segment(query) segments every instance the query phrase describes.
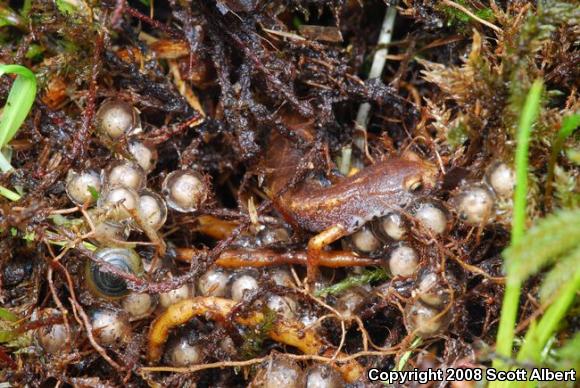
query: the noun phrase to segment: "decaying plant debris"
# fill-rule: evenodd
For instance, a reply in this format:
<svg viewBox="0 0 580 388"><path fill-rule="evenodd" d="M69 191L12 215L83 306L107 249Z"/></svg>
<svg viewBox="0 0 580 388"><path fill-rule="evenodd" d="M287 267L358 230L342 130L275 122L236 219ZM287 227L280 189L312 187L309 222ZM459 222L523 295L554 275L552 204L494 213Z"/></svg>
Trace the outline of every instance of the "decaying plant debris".
<svg viewBox="0 0 580 388"><path fill-rule="evenodd" d="M10 145L13 170L0 175L0 185L17 194L16 202L0 196L0 379L14 385L149 386L270 386L269 373L280 367L292 376L285 383L299 386L323 364L334 384L372 385L363 372L369 368L479 367L492 365L505 279L502 252L510 243L512 212L512 178L518 119L533 80L544 79L543 107L532 134L527 214L529 224L557 209L575 209L580 203L577 134L555 140L565 118L579 112L579 9L571 2L401 1L383 77L366 79L388 2L376 1L140 0L142 1L6 1L0 4L0 63L21 63L35 72L40 88L29 116ZM182 169L199 188L197 199L180 207L171 201L163 227L151 223L127 203L108 204L112 188L93 191L76 205L68 198L71 171L109 171L117 160L136 160L129 147L132 141L149 148L158 158L136 193L146 187L151 198L172 196L169 174ZM548 306L550 291L567 276L560 270L539 295L540 277L525 282L515 332L519 337ZM134 109L141 126L116 138L99 134L99 108L107 101L123 101ZM126 270L108 262L102 248L132 248L144 262ZM364 102L372 104L364 149L352 146L358 108ZM579 328L573 311L551 343L553 350L566 343ZM126 319L118 335L97 326L96 311ZM122 294L99 295L89 278L96 273L116 288L120 280ZM128 309L128 295L150 294L152 307L135 313ZM115 217L120 235L104 237L96 228ZM13 81L6 75L0 79L1 107ZM382 223L394 208L397 218L388 220L400 235ZM47 343L47 335L61 338L61 344ZM351 166L345 178L337 166ZM556 356L542 363L560 366ZM407 261L394 266L395 254Z"/></svg>

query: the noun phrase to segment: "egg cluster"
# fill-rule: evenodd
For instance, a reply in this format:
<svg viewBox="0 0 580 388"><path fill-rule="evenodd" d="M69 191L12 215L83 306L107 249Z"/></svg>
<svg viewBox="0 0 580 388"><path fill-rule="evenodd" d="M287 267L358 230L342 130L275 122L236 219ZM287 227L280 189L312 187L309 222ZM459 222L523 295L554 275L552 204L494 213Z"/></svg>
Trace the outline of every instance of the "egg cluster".
<svg viewBox="0 0 580 388"><path fill-rule="evenodd" d="M478 182L467 182L454 192L447 203L432 200L426 201L420 200L412 204L404 211L393 211L364 225L357 231L344 240L343 246L365 256L370 256L381 260L386 270L394 277L409 278L414 280L413 301L407 304L404 312L405 324L409 333L426 337L434 335L444 330L449 320L447 306L451 297L452 289L442 275L423 265L422 251L426 249L415 235L439 236L450 232L454 214L460 222L468 226L481 226L494 220L498 201L510 201L515 183L515 173L505 162L496 162L487 171L483 178ZM352 315L354 310L364 302L365 298L361 293L367 293L371 289L361 287L346 291L339 299L338 309L345 311L345 316ZM346 310L339 308L346 306Z"/></svg>
<svg viewBox="0 0 580 388"><path fill-rule="evenodd" d="M257 374L252 383L253 387L270 388L280 387L297 388L301 387L314 388L336 388L345 386L346 384L341 375L329 365L315 364L303 369L297 362L291 359L280 356L265 364Z"/></svg>
<svg viewBox="0 0 580 388"><path fill-rule="evenodd" d="M90 321L100 343L109 345L129 339L130 321L147 317L157 306L166 307L194 294L190 286L186 285L158 295L131 292L121 274L140 277L145 273L142 259L133 249L127 248L126 240L132 230L145 233L158 231L167 222L168 208L181 213L197 211L207 199L208 191L207 183L201 174L189 169L178 170L167 174L161 186L161 195L147 187L147 175L155 169L158 157L156 149L139 140L138 136L142 131L140 116L136 108L121 99L106 99L96 113L96 128L98 137L121 157L112 161L102 170L69 171L65 184L66 193L71 201L80 207L85 208L90 219L92 240L100 247L94 253L95 260L86 261L85 276L87 289L94 295L109 301L120 300L123 309L94 309L90 315ZM64 347L64 325L53 325L50 332L39 331L38 336L40 344L46 351L55 353ZM118 143L123 145L119 151Z"/></svg>
<svg viewBox="0 0 580 388"><path fill-rule="evenodd" d="M289 290L299 288L287 267L274 267L261 271L254 268L227 269L213 266L192 283L180 284L173 289L156 294L140 293L129 290L124 277L120 273L141 278L146 272L140 256L132 249L123 244L130 231L144 232L157 231L166 223L169 209L179 212L195 212L207 202L209 194L208 182L196 171L186 169L170 172L164 177L159 193L147 186L147 175L156 168L157 151L136 138L142 131L138 111L128 103L118 100L106 100L97 113L98 134L104 142L125 144L122 158L112 161L101 171L70 171L66 184L66 191L72 202L86 209L93 225L93 240L100 246L94 253L94 260L88 261L85 267L86 285L92 294L109 302L118 303L120 308L105 307L91 310L89 317L95 338L103 345L126 343L131 335L131 322L150 317L154 311L162 311L175 304L195 296L224 298L243 303L258 294L257 306L268 310L284 321L301 322L304 326L315 325L319 317L291 293L281 293L264 289L265 283ZM449 285L452 274L444 274L424 263L425 242L420 237L446 236L450 233L453 216L468 226L479 226L493 219L496 198L510 198L514 183L513 171L504 163L496 163L480 182L466 184L453 193L447 204L436 199L418 200L405 209L392 210L364 225L358 231L343 239L343 247L360 255L376 258L393 278L412 281L411 297L403 308L403 319L407 332L422 337L429 337L442 332L449 324L449 305L453 298L453 288ZM255 386L296 386L331 387L343 385L342 377L335 369L315 364L306 370L290 359L279 358L272 361L267 368L268 373L258 373L254 379ZM167 364L178 367L196 365L207 359L206 350L198 340L200 336L193 328L185 335L175 336L168 342L163 360ZM327 301L344 320L352 321L371 296L381 292L381 285L374 289L368 285L352 288ZM287 229L263 227L257 231L238 236L232 246L244 249L273 246L291 241ZM67 339L64 325L56 324L37 332L38 343L47 353L56 353L64 347ZM230 354L237 352L231 338L226 337L219 346ZM314 291L330 286L334 280L321 276ZM46 310L43 314L51 316L59 312Z"/></svg>
<svg viewBox="0 0 580 388"><path fill-rule="evenodd" d="M180 170L169 173L161 185L164 199L154 191L147 188L147 174L153 171L157 162L157 153L156 149L138 140L135 136L142 132L141 123L137 110L125 101L113 99L109 99L102 104L96 114L97 133L105 143L127 141L122 153L124 158L112 162L100 172L90 170L78 172L70 171L66 183L66 191L71 201L80 206L98 205L93 215L107 213L95 222L96 238L106 242L122 239L129 228L160 230L167 218L167 206L178 212L192 212L198 209L207 198L207 185L202 176L193 170Z"/></svg>

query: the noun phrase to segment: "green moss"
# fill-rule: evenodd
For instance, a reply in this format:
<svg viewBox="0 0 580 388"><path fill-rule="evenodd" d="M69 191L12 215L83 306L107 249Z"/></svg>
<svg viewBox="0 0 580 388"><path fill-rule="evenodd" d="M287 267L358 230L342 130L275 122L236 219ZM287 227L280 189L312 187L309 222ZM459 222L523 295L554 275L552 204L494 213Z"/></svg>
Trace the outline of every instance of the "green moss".
<svg viewBox="0 0 580 388"><path fill-rule="evenodd" d="M470 16L458 9L445 5L441 5L440 9L445 16L446 22L447 27L456 27L461 28L466 26L470 24L473 20ZM493 12L490 8L486 8L478 9L472 7L464 0L456 0L455 3L459 4L467 9L475 15L480 18L487 21L492 21L494 18Z"/></svg>
<svg viewBox="0 0 580 388"><path fill-rule="evenodd" d="M447 135L447 143L452 149L456 149L458 147L462 146L468 139L468 131L466 127L462 122L456 126L450 128L446 135Z"/></svg>
<svg viewBox="0 0 580 388"><path fill-rule="evenodd" d="M244 341L240 349L241 356L245 359L250 359L256 357L262 350L263 342L269 337L268 333L273 329L277 318L277 313L269 308L265 307L262 312L264 318L260 324L246 332L243 337Z"/></svg>
<svg viewBox="0 0 580 388"><path fill-rule="evenodd" d="M366 271L359 275L350 276L337 283L330 286L317 291L315 294L317 296L323 296L340 294L348 289L356 286L367 285L373 282L389 279L389 276L385 270L381 268L377 269L371 270Z"/></svg>

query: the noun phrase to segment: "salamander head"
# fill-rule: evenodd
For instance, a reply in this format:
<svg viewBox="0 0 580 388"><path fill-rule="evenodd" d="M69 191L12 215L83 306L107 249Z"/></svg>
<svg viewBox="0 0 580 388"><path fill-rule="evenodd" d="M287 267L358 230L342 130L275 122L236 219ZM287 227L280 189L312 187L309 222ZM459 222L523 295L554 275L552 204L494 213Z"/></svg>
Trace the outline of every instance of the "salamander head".
<svg viewBox="0 0 580 388"><path fill-rule="evenodd" d="M402 177L402 186L405 191L409 193L425 193L433 189L437 182L438 178L438 170L435 165L421 158L416 154L412 152L407 152L400 157L405 162L407 168L404 169L404 174Z"/></svg>
<svg viewBox="0 0 580 388"><path fill-rule="evenodd" d="M420 197L428 195L436 185L438 176L436 166L420 158L415 154L408 153L401 156L382 160L364 169L357 174L346 179L343 184L334 186L332 190L337 192L340 185L344 193L356 193L356 195L349 199L341 209L339 217L342 224L354 229L376 217L381 217L386 215L391 211L404 208L415 201Z"/></svg>

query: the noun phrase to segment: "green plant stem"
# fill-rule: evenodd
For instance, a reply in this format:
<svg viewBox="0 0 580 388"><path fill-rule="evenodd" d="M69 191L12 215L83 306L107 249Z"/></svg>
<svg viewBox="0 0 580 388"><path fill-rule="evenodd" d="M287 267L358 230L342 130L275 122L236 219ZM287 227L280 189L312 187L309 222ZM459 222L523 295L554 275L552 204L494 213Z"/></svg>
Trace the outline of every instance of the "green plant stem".
<svg viewBox="0 0 580 388"><path fill-rule="evenodd" d="M19 194L2 186L0 186L0 195L1 195L12 201L18 201L21 197ZM1 156L1 152L0 154Z"/></svg>
<svg viewBox="0 0 580 388"><path fill-rule="evenodd" d="M538 324L532 323L525 337L523 344L518 353L517 360L521 362L532 362L536 365L542 361L542 351L557 330L568 310L575 300L576 294L580 289L580 270L576 270L574 277L564 284L554 301L549 307ZM537 385L533 380L520 383L514 382L508 383L508 387L527 387L531 388Z"/></svg>
<svg viewBox="0 0 580 388"><path fill-rule="evenodd" d="M516 160L516 186L514 196L514 206L512 222L511 245L518 243L524 234L525 230L528 181L528 156L530 137L532 126L538 115L540 107L540 100L543 88L543 80L536 80L531 87L526 99L520 118L517 137ZM521 287L521 281L512 279L508 272L496 344L496 353L507 358L512 356L515 323L516 323ZM493 368L505 369L505 363L499 359L494 359ZM495 387L502 384L494 381L490 386Z"/></svg>
<svg viewBox="0 0 580 388"><path fill-rule="evenodd" d="M575 276L562 286L561 290L554 299L554 301L545 312L538 324L529 329L526 335L525 340L518 353L517 361L532 361L537 363L541 361L541 356L542 350L549 340L553 335L575 299L576 294L580 288L580 269L576 269Z"/></svg>
<svg viewBox="0 0 580 388"><path fill-rule="evenodd" d="M404 367L405 367L413 352L422 342L422 338L420 337L416 337L412 342L408 349L401 357L397 365L394 370L397 371L402 371Z"/></svg>

